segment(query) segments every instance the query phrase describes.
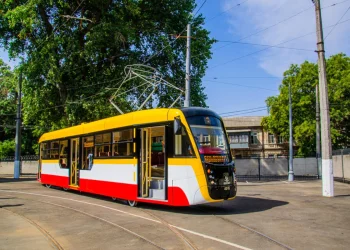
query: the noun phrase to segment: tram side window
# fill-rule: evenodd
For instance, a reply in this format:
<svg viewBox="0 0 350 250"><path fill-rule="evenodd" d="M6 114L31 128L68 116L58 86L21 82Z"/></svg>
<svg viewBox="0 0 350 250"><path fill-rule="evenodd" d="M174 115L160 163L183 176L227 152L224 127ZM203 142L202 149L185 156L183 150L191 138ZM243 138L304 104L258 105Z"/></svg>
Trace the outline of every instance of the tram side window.
<svg viewBox="0 0 350 250"><path fill-rule="evenodd" d="M112 144L113 156L132 156L133 154L133 132L134 131L131 129L126 130L113 132L113 139Z"/></svg>
<svg viewBox="0 0 350 250"><path fill-rule="evenodd" d="M194 156L193 148L192 147L187 133L184 126L182 129L181 134L177 135L175 135L175 148L174 146L175 152L175 156Z"/></svg>
<svg viewBox="0 0 350 250"><path fill-rule="evenodd" d="M59 164L61 168L68 168L67 160L68 148L68 140L60 140L59 145Z"/></svg>
<svg viewBox="0 0 350 250"><path fill-rule="evenodd" d="M44 159L49 159L50 151L49 152L49 147L47 142L42 142L40 146L41 146L41 158Z"/></svg>
<svg viewBox="0 0 350 250"><path fill-rule="evenodd" d="M83 137L83 165L82 169L89 170L91 169L93 162L94 143L94 136Z"/></svg>
<svg viewBox="0 0 350 250"><path fill-rule="evenodd" d="M59 141L52 141L50 144L50 159L59 159Z"/></svg>
<svg viewBox="0 0 350 250"><path fill-rule="evenodd" d="M103 134L100 134L95 136L95 156L98 157L106 157L111 156L111 133L107 133Z"/></svg>

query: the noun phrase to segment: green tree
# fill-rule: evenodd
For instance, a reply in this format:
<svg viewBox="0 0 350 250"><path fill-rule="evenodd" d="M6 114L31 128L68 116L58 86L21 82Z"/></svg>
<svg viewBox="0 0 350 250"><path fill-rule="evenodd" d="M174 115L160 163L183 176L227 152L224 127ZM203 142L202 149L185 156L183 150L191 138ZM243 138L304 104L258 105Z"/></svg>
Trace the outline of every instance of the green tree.
<svg viewBox="0 0 350 250"><path fill-rule="evenodd" d="M18 86L18 77L19 69L12 71L10 67L7 65L0 59L0 157L9 156L13 156L15 149L15 134L16 118L18 95L17 84ZM22 150L23 154L34 154L33 144L36 140L33 136L30 128L22 127Z"/></svg>
<svg viewBox="0 0 350 250"><path fill-rule="evenodd" d="M298 146L297 154L302 155L307 155L314 154L316 145L315 139L316 127L315 115L316 103L315 93L318 82L318 65L307 61L300 65L292 65L284 74L284 78L279 88L280 95L267 98L266 102L269 109L269 116L265 117L262 123L265 128L274 133L279 134L285 138L289 138L289 108L288 104L289 98L289 92L288 87L291 83L292 95L293 121L294 139ZM337 54L327 59L326 65L328 84L331 124L331 132L333 149L336 149L350 146L350 58L343 54Z"/></svg>
<svg viewBox="0 0 350 250"><path fill-rule="evenodd" d="M0 58L0 157L8 156L14 153L15 124L16 112L16 108L17 92L14 83L14 75L9 66L7 65Z"/></svg>
<svg viewBox="0 0 350 250"><path fill-rule="evenodd" d="M192 54L197 56L192 62L192 104L198 106L206 106L206 97L201 81L211 55L210 50L213 40L209 39L209 32L202 27L204 20L201 15L192 18L191 13L195 7L195 0L83 0L79 1L51 0L10 0L0 2L0 44L9 51L10 56L15 57L22 53L26 54L23 66L25 77L23 86L24 96L24 121L27 126L32 126L34 135L38 136L47 131L102 118L117 114L116 110L109 104L108 100L112 93L109 88L113 88L121 77L125 66L137 63L144 63L157 69L164 75L165 79L180 88L184 89L185 77L186 39L175 39L172 34L178 34L183 31L188 22L192 21L192 35L196 38L192 42ZM164 107L172 103L178 94L166 87L158 90L159 106ZM124 90L130 89L131 85L125 85ZM124 109L130 108L125 104Z"/></svg>

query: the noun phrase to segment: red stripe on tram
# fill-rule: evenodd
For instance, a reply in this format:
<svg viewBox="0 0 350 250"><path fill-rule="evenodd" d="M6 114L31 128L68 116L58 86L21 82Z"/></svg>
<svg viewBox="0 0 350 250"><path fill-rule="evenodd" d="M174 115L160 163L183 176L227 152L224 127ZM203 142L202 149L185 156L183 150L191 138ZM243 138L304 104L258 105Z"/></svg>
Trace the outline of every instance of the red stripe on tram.
<svg viewBox="0 0 350 250"><path fill-rule="evenodd" d="M118 183L114 182L102 181L86 179L79 179L79 187L75 190L91 193L128 200L136 200L142 202L148 203L169 205L176 206L189 206L188 200L184 192L181 188L177 187L168 187L168 201L155 200L147 199L137 198L137 185L133 184ZM65 188L69 188L69 177L51 175L45 174L41 174L41 184L49 184Z"/></svg>

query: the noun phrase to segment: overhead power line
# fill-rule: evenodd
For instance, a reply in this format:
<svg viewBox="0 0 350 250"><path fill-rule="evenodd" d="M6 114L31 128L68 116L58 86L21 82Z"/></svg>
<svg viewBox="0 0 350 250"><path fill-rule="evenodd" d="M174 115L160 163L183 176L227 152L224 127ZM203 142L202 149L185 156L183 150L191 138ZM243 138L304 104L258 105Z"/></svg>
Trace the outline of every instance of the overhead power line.
<svg viewBox="0 0 350 250"><path fill-rule="evenodd" d="M72 19L67 19L64 23L59 26L59 27L52 30L51 35L50 35L40 44L36 47L37 50L43 46L46 41L52 36L53 36L56 31L57 31L70 20ZM74 10L70 16L73 16L75 13L79 8L85 0L82 0L79 4L77 8Z"/></svg>
<svg viewBox="0 0 350 250"><path fill-rule="evenodd" d="M280 79L284 77L270 76L228 76L226 77L210 77L209 80L210 80L215 79L213 80L222 79ZM202 79L204 80L208 80L209 79Z"/></svg>
<svg viewBox="0 0 350 250"><path fill-rule="evenodd" d="M239 39L238 41L241 41L246 39L250 37L258 34L276 26L293 18L315 7L314 6L314 5L311 6L291 16L276 23L267 27L250 34L244 37Z"/></svg>
<svg viewBox="0 0 350 250"><path fill-rule="evenodd" d="M249 0L245 0L241 2L221 12L212 17L207 20L207 23L218 17L227 12L235 8L240 6L244 3L248 1Z"/></svg>
<svg viewBox="0 0 350 250"><path fill-rule="evenodd" d="M208 80L203 80L203 82L208 82L219 83L223 84L232 85L239 86L247 88L252 88L271 91L276 91L276 90L265 88L253 86L244 85L240 84L231 83L218 81Z"/></svg>
<svg viewBox="0 0 350 250"><path fill-rule="evenodd" d="M221 113L219 113L219 115L230 114L235 113L239 113L241 112L254 110L258 109L262 109L262 108L266 109L268 107L264 106L260 106L262 107L258 107L249 109L239 110L227 112Z"/></svg>
<svg viewBox="0 0 350 250"><path fill-rule="evenodd" d="M225 115L221 117L225 117L240 116L246 114L259 112L267 110L267 108L262 108L264 109L259 109L251 111L245 112L241 112L236 114L230 115Z"/></svg>
<svg viewBox="0 0 350 250"><path fill-rule="evenodd" d="M238 57L235 58L225 62L214 66L213 67L209 67L208 70L211 69L224 65L225 65L234 61L236 61L243 58L259 53L267 50L271 48L273 48L273 46L277 46L293 41L309 35L316 33L317 32L311 32L306 34L305 34L292 39L287 40L278 44L270 46L266 48L259 50L253 52L242 56ZM347 19L347 20L340 22L336 25L350 21L350 19ZM332 25L325 28L333 27L335 25Z"/></svg>
<svg viewBox="0 0 350 250"><path fill-rule="evenodd" d="M207 1L208 0L204 0L203 2L194 15L195 16L196 16L204 5Z"/></svg>
<svg viewBox="0 0 350 250"><path fill-rule="evenodd" d="M308 8L301 11L287 18L269 26L261 30L259 30L244 37L235 41L237 43L245 39L255 35L263 32L284 22L293 18L314 7L313 5ZM330 8L343 3L350 1L350 0L347 0L339 2L323 7L321 8L324 9ZM214 51L219 50L226 47L230 45L231 44L227 44L213 50ZM199 55L195 56L198 57Z"/></svg>
<svg viewBox="0 0 350 250"><path fill-rule="evenodd" d="M342 16L337 22L326 36L324 39L325 41L327 38L333 31L339 23L347 13L349 11L350 7L350 5L348 8Z"/></svg>
<svg viewBox="0 0 350 250"><path fill-rule="evenodd" d="M169 47L178 39L179 39L186 30L187 28L187 24L182 31L175 37L175 39L168 44L163 46L161 49L146 59L143 63L144 64L148 62L153 58L159 55L162 51L168 47ZM207 1L208 0L204 0L204 1L200 7L196 12L193 17L193 19L194 21L194 19L200 10L204 5ZM192 21L188 23L191 24L194 22Z"/></svg>
<svg viewBox="0 0 350 250"><path fill-rule="evenodd" d="M273 45L262 44L254 43L241 42L235 41L225 41L217 40L217 42L226 43L228 43L243 44L250 45L261 46L275 48L285 49L294 50L309 51L313 52L315 51L311 49L297 48L288 47Z"/></svg>

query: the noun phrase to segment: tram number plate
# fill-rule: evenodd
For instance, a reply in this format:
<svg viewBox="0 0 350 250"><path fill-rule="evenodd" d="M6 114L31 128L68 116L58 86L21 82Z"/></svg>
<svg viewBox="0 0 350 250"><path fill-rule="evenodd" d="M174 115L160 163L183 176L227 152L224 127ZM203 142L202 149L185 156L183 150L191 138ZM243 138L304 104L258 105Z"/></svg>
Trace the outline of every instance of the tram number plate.
<svg viewBox="0 0 350 250"><path fill-rule="evenodd" d="M230 190L230 189L229 185L228 187L224 187L224 190Z"/></svg>

